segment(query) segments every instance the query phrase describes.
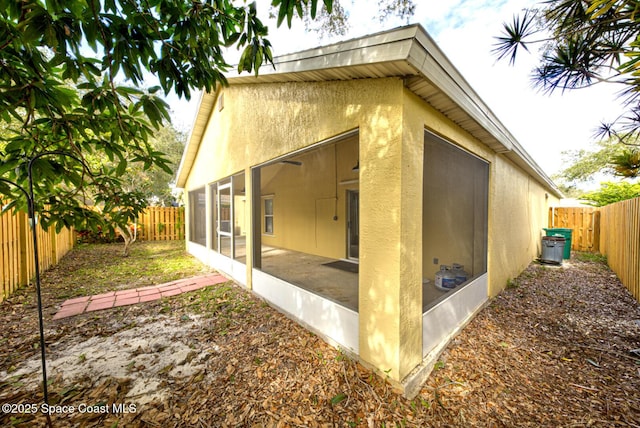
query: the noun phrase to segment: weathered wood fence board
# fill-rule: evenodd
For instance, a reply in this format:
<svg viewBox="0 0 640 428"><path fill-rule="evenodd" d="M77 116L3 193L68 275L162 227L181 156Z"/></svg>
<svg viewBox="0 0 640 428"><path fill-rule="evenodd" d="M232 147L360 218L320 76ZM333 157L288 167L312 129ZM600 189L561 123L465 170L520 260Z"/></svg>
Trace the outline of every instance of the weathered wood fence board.
<svg viewBox="0 0 640 428"><path fill-rule="evenodd" d="M623 201L600 208L601 216L601 229L600 252L606 256L609 267L617 274L621 281L629 290L638 301L640 301L640 197L629 200Z"/></svg>
<svg viewBox="0 0 640 428"><path fill-rule="evenodd" d="M2 284L2 288L0 291L0 302L17 287L20 282L21 271L20 267L22 262L20 247L20 235L17 221L12 221L11 217L8 213L0 216L0 246L0 280Z"/></svg>
<svg viewBox="0 0 640 428"><path fill-rule="evenodd" d="M549 211L549 228L565 228L572 229L572 242L571 249L577 251L599 252L600 242L600 213L596 208L590 207L551 207Z"/></svg>
<svg viewBox="0 0 640 428"><path fill-rule="evenodd" d="M138 239L151 241L160 240L182 240L185 236L185 230L184 207L148 207L138 218Z"/></svg>
<svg viewBox="0 0 640 428"><path fill-rule="evenodd" d="M9 210L0 215L0 302L5 299L20 287L29 283L35 275L35 263L33 253L33 237L29 219L25 213ZM56 234L52 226L49 231L45 230L38 224L36 228L39 250L38 254L40 271L44 271L59 261L75 245L75 234L73 230L65 229Z"/></svg>

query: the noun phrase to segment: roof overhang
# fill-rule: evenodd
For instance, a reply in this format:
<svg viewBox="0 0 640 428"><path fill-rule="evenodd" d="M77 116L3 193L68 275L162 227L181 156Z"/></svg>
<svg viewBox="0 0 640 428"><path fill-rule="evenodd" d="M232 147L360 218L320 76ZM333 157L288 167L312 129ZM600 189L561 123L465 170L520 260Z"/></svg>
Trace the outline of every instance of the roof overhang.
<svg viewBox="0 0 640 428"><path fill-rule="evenodd" d="M260 68L258 75L244 75L228 76L229 85L242 84L329 81L391 77L402 77L407 88L491 149L498 153L502 153L528 172L558 197L562 197L561 192L527 153L446 57L422 26L416 24L355 39L285 55L274 58L275 66L267 65ZM177 187L183 187L209 119L217 94L204 94L201 99L199 110L178 172Z"/></svg>

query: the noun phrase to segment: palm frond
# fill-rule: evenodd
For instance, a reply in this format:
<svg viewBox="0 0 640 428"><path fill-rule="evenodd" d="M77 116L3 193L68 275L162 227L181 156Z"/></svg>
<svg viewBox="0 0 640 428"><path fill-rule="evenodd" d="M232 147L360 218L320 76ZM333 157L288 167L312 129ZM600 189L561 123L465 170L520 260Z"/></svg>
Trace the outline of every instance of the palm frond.
<svg viewBox="0 0 640 428"><path fill-rule="evenodd" d="M621 154L612 157L611 162L616 175L628 178L634 178L640 176L640 150L634 149L626 150Z"/></svg>
<svg viewBox="0 0 640 428"><path fill-rule="evenodd" d="M563 45L557 45L553 52L545 54L542 59L542 64L537 68L533 78L536 85L541 87L546 92L552 92L558 89L562 90L586 87L592 85L594 79L600 78L597 73L598 67L594 67L594 59L590 44L580 36L575 38L566 40Z"/></svg>
<svg viewBox="0 0 640 428"><path fill-rule="evenodd" d="M521 16L514 16L511 24L503 23L503 29L502 36L496 37L497 41L494 45L496 47L491 51L498 55L499 60L509 56L509 63L514 64L519 47L529 52L526 39L537 32L535 21L535 13L528 10Z"/></svg>

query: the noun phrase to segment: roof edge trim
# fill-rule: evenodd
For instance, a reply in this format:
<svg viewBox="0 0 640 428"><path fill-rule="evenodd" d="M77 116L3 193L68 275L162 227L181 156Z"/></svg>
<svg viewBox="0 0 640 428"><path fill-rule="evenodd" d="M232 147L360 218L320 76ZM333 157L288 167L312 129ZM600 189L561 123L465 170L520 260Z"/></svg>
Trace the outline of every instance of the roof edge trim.
<svg viewBox="0 0 640 428"><path fill-rule="evenodd" d="M221 85L217 85L215 92L213 94L203 91L201 92L196 115L191 128L176 175L176 188L180 189L184 188L190 171L202 141L202 138L207 127L215 106L217 103L222 89ZM212 98L212 102L204 102Z"/></svg>

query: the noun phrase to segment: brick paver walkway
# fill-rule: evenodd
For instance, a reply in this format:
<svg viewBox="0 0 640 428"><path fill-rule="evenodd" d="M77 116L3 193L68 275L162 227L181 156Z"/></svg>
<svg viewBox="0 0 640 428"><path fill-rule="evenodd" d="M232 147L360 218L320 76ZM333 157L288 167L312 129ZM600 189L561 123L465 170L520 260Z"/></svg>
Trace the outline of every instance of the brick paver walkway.
<svg viewBox="0 0 640 428"><path fill-rule="evenodd" d="M53 318L54 320L68 317L88 312L141 303L157 300L162 298L200 289L208 286L230 281L222 275L216 274L210 274L201 276L178 280L163 284L132 289L114 291L97 295L80 297L67 300L63 303L58 311Z"/></svg>

